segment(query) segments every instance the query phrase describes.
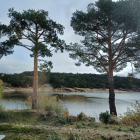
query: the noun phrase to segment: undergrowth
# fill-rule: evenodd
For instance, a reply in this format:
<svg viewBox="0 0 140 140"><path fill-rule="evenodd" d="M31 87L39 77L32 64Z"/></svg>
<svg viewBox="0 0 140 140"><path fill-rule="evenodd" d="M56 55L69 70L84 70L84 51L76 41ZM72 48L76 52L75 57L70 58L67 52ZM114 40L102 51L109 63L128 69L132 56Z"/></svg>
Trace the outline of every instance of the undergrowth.
<svg viewBox="0 0 140 140"><path fill-rule="evenodd" d="M134 129L135 128L138 126L140 126L140 104L137 100L135 104L132 104L133 110L132 110L129 108L127 108L127 112L123 114L125 115L123 117L121 114L120 119L122 124L128 125L132 125Z"/></svg>
<svg viewBox="0 0 140 140"><path fill-rule="evenodd" d="M58 115L62 115L64 111L63 104L61 100L57 98L59 97L55 96L51 96L46 93L47 94L39 93L37 97L37 104L36 106L37 110L43 113L46 111L55 111ZM30 95L25 103L27 107L28 106L31 106L31 102L32 100Z"/></svg>

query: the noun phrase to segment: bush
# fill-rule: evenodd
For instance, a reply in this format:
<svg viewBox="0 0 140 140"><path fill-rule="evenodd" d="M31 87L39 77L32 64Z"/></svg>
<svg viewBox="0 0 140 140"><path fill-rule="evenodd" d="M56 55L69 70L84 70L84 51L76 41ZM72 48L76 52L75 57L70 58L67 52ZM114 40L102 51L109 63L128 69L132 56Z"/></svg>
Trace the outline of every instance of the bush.
<svg viewBox="0 0 140 140"><path fill-rule="evenodd" d="M50 96L46 93L47 94L39 93L37 97L37 107L36 105L37 110L38 110L43 113L46 111L55 111L57 114L62 115L64 111L63 104L61 101L62 100L59 100L57 96ZM31 100L32 102L31 97L31 95L26 102L25 104L28 106L31 106Z"/></svg>
<svg viewBox="0 0 140 140"><path fill-rule="evenodd" d="M127 108L127 112L123 114L125 115L123 117L122 115L120 116L121 122L121 123L127 125L140 126L140 104L137 100L135 104L132 104L132 106L134 109L135 110L130 110L130 108Z"/></svg>
<svg viewBox="0 0 140 140"><path fill-rule="evenodd" d="M57 132L56 131L53 135L48 137L47 140L65 140L59 135L61 134Z"/></svg>
<svg viewBox="0 0 140 140"><path fill-rule="evenodd" d="M78 117L77 118L80 120L84 120L85 121L86 120L91 121L95 121L95 118L93 117L87 117L87 115L82 112L76 116Z"/></svg>
<svg viewBox="0 0 140 140"><path fill-rule="evenodd" d="M0 78L0 100L2 98L2 94L3 86L3 82Z"/></svg>
<svg viewBox="0 0 140 140"><path fill-rule="evenodd" d="M1 120L5 120L7 117L8 116L6 112L2 110L0 110L0 118Z"/></svg>
<svg viewBox="0 0 140 140"><path fill-rule="evenodd" d="M85 115L82 111L81 113L77 115L78 119L80 120L84 120L88 118L87 115Z"/></svg>
<svg viewBox="0 0 140 140"><path fill-rule="evenodd" d="M102 111L100 115L99 113L99 120L103 123L107 124L111 123L112 119L111 120L111 116L108 111L104 112L102 114Z"/></svg>
<svg viewBox="0 0 140 140"><path fill-rule="evenodd" d="M114 138L112 136L108 138L104 136L101 136L101 139L104 140L114 140Z"/></svg>
<svg viewBox="0 0 140 140"><path fill-rule="evenodd" d="M65 109L62 116L66 118L67 117L69 117L69 111L66 109Z"/></svg>
<svg viewBox="0 0 140 140"><path fill-rule="evenodd" d="M122 129L123 126L121 126L123 125L119 126L118 131L122 131L123 127Z"/></svg>
<svg viewBox="0 0 140 140"><path fill-rule="evenodd" d="M81 140L80 136L77 134L70 133L69 138L68 136L68 140Z"/></svg>
<svg viewBox="0 0 140 140"><path fill-rule="evenodd" d="M56 125L58 125L58 123L63 124L67 124L68 123L73 124L73 123L70 117L65 117L67 118L63 117L58 117L58 120L53 123Z"/></svg>
<svg viewBox="0 0 140 140"><path fill-rule="evenodd" d="M7 114L4 110L1 104L1 101L0 103L0 119L5 119L7 116ZM0 78L0 101L2 97L3 86L3 82ZM4 76L2 73L2 78Z"/></svg>

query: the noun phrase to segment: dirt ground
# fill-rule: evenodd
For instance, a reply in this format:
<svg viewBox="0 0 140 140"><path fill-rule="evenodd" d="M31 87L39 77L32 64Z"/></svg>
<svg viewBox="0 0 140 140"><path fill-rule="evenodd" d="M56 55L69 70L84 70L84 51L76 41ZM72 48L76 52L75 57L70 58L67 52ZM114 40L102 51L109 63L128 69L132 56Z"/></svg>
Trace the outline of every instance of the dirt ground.
<svg viewBox="0 0 140 140"><path fill-rule="evenodd" d="M108 93L109 91L109 89L103 89L99 88L101 89L93 88L94 89L86 88L57 88L53 89L50 85L51 84L47 84L43 86L38 88L38 91L49 91L64 92L104 92ZM18 91L33 91L33 88L31 87L27 88L17 87L19 88L13 87L7 87L3 89L3 92L7 92ZM123 91L116 89L115 88L115 93L123 93L127 92L125 93L132 92L134 91Z"/></svg>

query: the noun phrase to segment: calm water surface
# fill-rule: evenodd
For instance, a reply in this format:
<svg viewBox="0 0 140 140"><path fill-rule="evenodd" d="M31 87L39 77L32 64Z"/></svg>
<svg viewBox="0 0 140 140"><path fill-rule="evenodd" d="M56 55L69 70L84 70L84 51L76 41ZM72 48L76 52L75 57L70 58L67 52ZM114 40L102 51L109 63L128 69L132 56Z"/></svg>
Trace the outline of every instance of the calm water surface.
<svg viewBox="0 0 140 140"><path fill-rule="evenodd" d="M57 92L51 92L48 94L54 95L58 95L58 97L62 100L63 100L64 107L66 107L69 111L71 115L76 115L83 111L85 114L89 116L98 118L98 117L101 112L105 112L107 109L109 112L109 105L108 98L109 94L107 93L96 93L74 92L67 93ZM1 102L5 109L25 109L27 108L25 105L25 100L27 100L27 98L31 93L30 94L25 92L12 92L10 93L4 93ZM127 111L127 107L132 108L131 105L131 103L135 103L136 99L138 101L140 101L140 93L116 93L116 107L118 114L120 113L122 114Z"/></svg>

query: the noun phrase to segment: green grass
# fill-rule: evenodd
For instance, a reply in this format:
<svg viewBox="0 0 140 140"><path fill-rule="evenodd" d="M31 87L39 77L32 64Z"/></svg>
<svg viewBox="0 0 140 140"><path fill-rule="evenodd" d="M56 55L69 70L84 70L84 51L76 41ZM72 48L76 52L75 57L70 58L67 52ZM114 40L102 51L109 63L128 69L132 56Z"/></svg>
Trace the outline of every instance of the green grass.
<svg viewBox="0 0 140 140"><path fill-rule="evenodd" d="M50 136L53 136L56 132L54 131L41 129L40 127L40 129L28 127L18 126L6 124L1 124L0 127L0 131L1 133L6 135L6 137L2 140L19 140L17 139L22 140L22 139L25 140L23 139L27 140L38 139L38 140L45 139Z"/></svg>
<svg viewBox="0 0 140 140"><path fill-rule="evenodd" d="M73 133L73 139L71 138L70 140L75 140L74 136L78 134L81 139L76 139L79 140L88 140L92 139L97 140L112 140L110 139L117 140L125 140L130 139L129 133L133 134L133 139L139 139L140 135L140 127L129 126L121 125L112 125L94 122L86 120L81 121L77 119L77 121L73 120L72 124L68 122L64 124L59 122L57 117L51 117L53 116L48 117L44 120L43 116L42 116L36 111L28 110L16 111L18 110L14 110L12 111L3 111L3 113L0 113L0 123L1 121L0 128L0 133L6 135L6 137L2 140L45 140L53 140L57 139L57 136L59 138L56 134L56 132L60 132L60 138L61 138L65 140L69 140L70 135L70 132ZM56 129L43 128L46 127L46 126L56 128ZM110 132L114 134L110 135ZM72 131L69 130L72 129ZM58 123L53 123L56 122Z"/></svg>

